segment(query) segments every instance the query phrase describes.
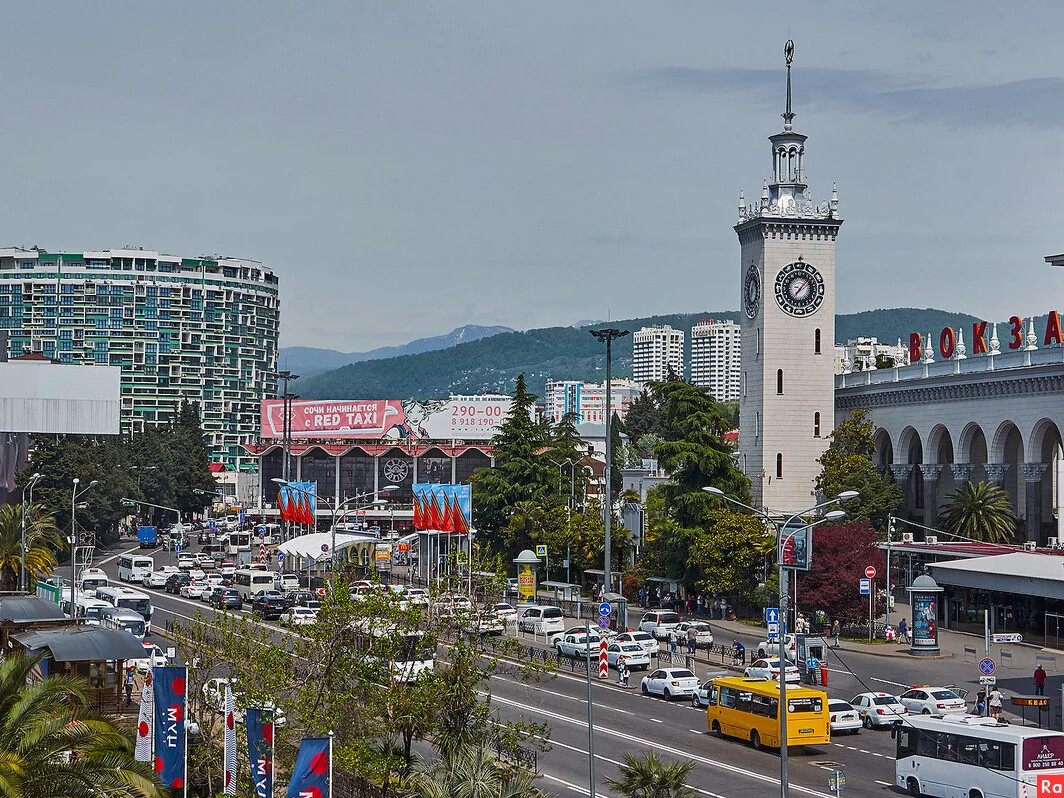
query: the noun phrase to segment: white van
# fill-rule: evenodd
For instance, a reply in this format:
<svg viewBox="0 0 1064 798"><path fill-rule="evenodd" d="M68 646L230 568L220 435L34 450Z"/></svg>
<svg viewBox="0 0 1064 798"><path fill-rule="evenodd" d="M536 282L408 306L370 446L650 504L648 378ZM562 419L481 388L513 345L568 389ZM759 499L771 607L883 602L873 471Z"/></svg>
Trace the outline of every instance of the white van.
<svg viewBox="0 0 1064 798"><path fill-rule="evenodd" d="M111 583L106 573L100 569L92 568L84 570L79 576L79 588L89 597L95 597L97 589L106 587Z"/></svg>
<svg viewBox="0 0 1064 798"><path fill-rule="evenodd" d="M154 570L154 562L152 558L136 554L123 554L118 559L119 581L142 583L145 577Z"/></svg>
<svg viewBox="0 0 1064 798"><path fill-rule="evenodd" d="M283 593L298 590L300 586L298 576L293 573L282 573L277 575L274 581L274 585L275 589Z"/></svg>
<svg viewBox="0 0 1064 798"><path fill-rule="evenodd" d="M234 573L233 587L245 602L251 602L261 592L273 590L276 577L276 573L269 571L265 571L246 569L239 569Z"/></svg>
<svg viewBox="0 0 1064 798"><path fill-rule="evenodd" d="M563 613L559 608L545 605L527 607L518 620L518 628L522 631L530 632L536 635L548 635L552 633L564 631L565 626Z"/></svg>

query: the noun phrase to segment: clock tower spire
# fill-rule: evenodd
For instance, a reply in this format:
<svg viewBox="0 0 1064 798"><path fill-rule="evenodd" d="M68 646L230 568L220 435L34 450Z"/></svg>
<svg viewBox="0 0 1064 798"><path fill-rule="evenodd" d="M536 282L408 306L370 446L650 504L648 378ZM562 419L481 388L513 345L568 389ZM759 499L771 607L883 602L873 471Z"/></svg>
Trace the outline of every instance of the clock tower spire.
<svg viewBox="0 0 1064 798"><path fill-rule="evenodd" d="M784 51L787 71L786 102L783 131L769 137L772 154L772 172L758 204L740 206L736 231L741 247L740 274L743 309L741 324L740 466L751 480L754 501L769 510L792 513L815 503L815 480L820 471L819 458L833 429L834 415L835 240L841 224L834 189L831 201L815 203L810 195L805 173L805 136L795 131L791 75L795 44L788 39Z"/></svg>

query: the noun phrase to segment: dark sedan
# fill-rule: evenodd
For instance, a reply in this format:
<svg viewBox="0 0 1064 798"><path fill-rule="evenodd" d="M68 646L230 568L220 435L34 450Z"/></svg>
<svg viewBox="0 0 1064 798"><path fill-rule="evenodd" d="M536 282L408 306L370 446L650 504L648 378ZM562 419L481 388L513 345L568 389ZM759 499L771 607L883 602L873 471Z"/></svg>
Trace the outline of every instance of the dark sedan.
<svg viewBox="0 0 1064 798"><path fill-rule="evenodd" d="M252 603L252 614L256 617L266 620L277 620L288 608L288 603L281 597L274 595L269 595L264 593L258 595Z"/></svg>
<svg viewBox="0 0 1064 798"><path fill-rule="evenodd" d="M191 577L186 573L178 573L170 576L166 581L164 587L165 592L173 594L179 594L181 586L191 583Z"/></svg>
<svg viewBox="0 0 1064 798"><path fill-rule="evenodd" d="M236 590L230 589L216 591L212 596L210 602L214 607L221 609L241 609L243 602L241 596Z"/></svg>

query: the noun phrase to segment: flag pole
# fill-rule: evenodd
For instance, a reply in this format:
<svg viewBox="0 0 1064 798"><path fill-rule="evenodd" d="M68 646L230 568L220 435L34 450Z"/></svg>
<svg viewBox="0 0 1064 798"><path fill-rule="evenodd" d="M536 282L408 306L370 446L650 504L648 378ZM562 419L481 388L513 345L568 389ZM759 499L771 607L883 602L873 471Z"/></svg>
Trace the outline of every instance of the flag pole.
<svg viewBox="0 0 1064 798"><path fill-rule="evenodd" d="M270 711L271 745L271 752L269 768L269 776L271 791L270 789L271 798L275 787L275 751L276 729L276 720L275 722L276 708Z"/></svg>
<svg viewBox="0 0 1064 798"><path fill-rule="evenodd" d="M184 769L183 776L183 790L184 798L188 798L188 760L189 756L188 743L188 707L189 703L188 688L188 682L189 668L186 662L185 671L185 708L183 720L184 742L184 750L183 765Z"/></svg>
<svg viewBox="0 0 1064 798"><path fill-rule="evenodd" d="M331 729L329 732L329 775L328 798L333 798L333 743L334 733Z"/></svg>

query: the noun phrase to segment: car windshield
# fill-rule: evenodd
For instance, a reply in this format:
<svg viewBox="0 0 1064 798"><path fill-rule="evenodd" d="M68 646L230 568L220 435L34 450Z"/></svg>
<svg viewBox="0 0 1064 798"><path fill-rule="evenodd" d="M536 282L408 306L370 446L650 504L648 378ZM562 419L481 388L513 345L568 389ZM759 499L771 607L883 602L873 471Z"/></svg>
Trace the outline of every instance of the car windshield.
<svg viewBox="0 0 1064 798"><path fill-rule="evenodd" d="M892 705L900 703L894 696L882 696L880 697L875 697L873 702L877 705Z"/></svg>
<svg viewBox="0 0 1064 798"><path fill-rule="evenodd" d="M829 710L839 712L853 710L852 706L846 702L842 701L829 701Z"/></svg>
<svg viewBox="0 0 1064 798"><path fill-rule="evenodd" d="M675 670L671 672L672 678L695 678L693 673L688 670Z"/></svg>
<svg viewBox="0 0 1064 798"><path fill-rule="evenodd" d="M633 640L640 641L649 641L654 639L647 633L636 633L630 635Z"/></svg>
<svg viewBox="0 0 1064 798"><path fill-rule="evenodd" d="M694 623L689 625L692 628L699 632L706 632L710 631L710 626L705 623Z"/></svg>
<svg viewBox="0 0 1064 798"><path fill-rule="evenodd" d="M676 624L680 622L680 616L675 613L661 613L658 617L658 624Z"/></svg>
<svg viewBox="0 0 1064 798"><path fill-rule="evenodd" d="M546 619L555 618L562 618L563 614L560 609L556 608L547 608L543 610L542 617Z"/></svg>
<svg viewBox="0 0 1064 798"><path fill-rule="evenodd" d="M949 699L959 699L959 696L953 692L949 690L941 690L937 691L933 691L932 696L936 699L942 700Z"/></svg>
<svg viewBox="0 0 1064 798"><path fill-rule="evenodd" d="M621 650L627 652L642 652L642 647L637 644L626 644L621 646Z"/></svg>

